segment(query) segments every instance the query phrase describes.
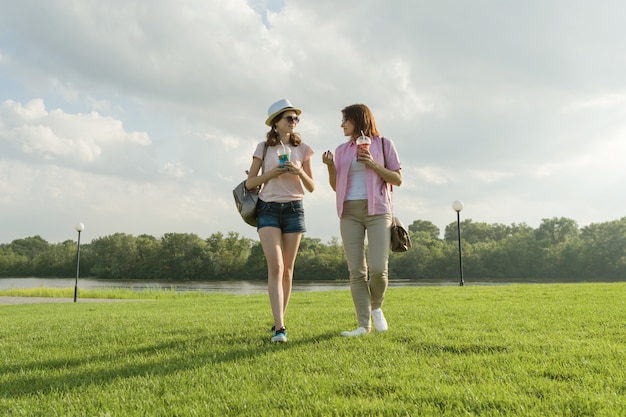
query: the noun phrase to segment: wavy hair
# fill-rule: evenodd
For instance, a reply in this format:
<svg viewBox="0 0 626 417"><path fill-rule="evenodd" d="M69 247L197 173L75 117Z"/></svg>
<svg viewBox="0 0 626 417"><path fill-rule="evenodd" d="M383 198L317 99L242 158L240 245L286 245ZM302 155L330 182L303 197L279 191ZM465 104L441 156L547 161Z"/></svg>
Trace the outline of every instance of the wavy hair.
<svg viewBox="0 0 626 417"><path fill-rule="evenodd" d="M370 109L364 104L355 104L345 107L342 111L343 119L351 121L355 127L353 134L353 139L361 135L361 130L367 136L371 137L380 136L380 134L377 129L374 116Z"/></svg>
<svg viewBox="0 0 626 417"><path fill-rule="evenodd" d="M271 129L267 132L266 136L267 146L275 146L281 143L280 139L279 134L274 125L281 119L284 112L281 112L272 119L271 124ZM294 146L297 146L302 143L301 135L295 132L290 135L289 143ZM290 110L292 109L286 109L285 112Z"/></svg>

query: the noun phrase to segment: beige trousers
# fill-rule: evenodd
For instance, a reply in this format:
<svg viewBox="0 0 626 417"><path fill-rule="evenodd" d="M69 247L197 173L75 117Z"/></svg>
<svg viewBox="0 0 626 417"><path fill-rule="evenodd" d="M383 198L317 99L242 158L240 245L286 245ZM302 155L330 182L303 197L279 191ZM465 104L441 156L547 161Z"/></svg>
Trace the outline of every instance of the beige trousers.
<svg viewBox="0 0 626 417"><path fill-rule="evenodd" d="M340 230L349 271L350 287L359 325L369 330L371 326L370 315L372 309L381 308L388 284L388 261L390 246L390 236L391 214L367 215L367 200L351 200L344 202L343 214L340 220ZM365 241L367 234L367 251Z"/></svg>

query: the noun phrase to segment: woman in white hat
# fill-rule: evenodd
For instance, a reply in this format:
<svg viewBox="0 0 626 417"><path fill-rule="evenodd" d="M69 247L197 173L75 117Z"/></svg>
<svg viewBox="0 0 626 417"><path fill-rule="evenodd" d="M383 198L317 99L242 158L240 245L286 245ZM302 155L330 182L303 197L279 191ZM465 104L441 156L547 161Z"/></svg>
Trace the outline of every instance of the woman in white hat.
<svg viewBox="0 0 626 417"><path fill-rule="evenodd" d="M292 288L293 270L301 238L305 231L304 210L302 202L305 189L312 193L314 189L314 184L311 166L312 148L303 142L299 134L295 132L301 110L296 108L287 100L283 99L271 105L268 110L268 116L265 123L272 129L266 134L266 140L258 144L254 153L246 185L249 190L262 185L257 208L257 229L268 266L268 291L274 320L272 342L287 342L287 337L284 319Z"/></svg>

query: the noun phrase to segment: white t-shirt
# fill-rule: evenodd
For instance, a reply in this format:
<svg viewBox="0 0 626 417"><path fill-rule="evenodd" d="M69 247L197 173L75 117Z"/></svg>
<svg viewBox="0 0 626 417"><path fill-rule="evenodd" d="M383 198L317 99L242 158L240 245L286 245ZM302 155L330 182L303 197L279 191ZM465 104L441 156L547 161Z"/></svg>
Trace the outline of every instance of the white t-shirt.
<svg viewBox="0 0 626 417"><path fill-rule="evenodd" d="M288 202L302 199L304 195L304 189L299 176L287 173L271 179L264 184L259 196L260 199L266 202ZM302 142L297 147L290 144L284 145L291 149L290 161L294 163L298 168L302 168L302 163L311 158L314 153L311 147ZM283 145L268 146L264 161L265 167L265 171L269 171L279 165L278 155L277 151L281 149ZM260 141L252 157L263 159L263 154L265 143Z"/></svg>
<svg viewBox="0 0 626 417"><path fill-rule="evenodd" d="M352 161L348 175L347 191L345 200L366 200L368 199L366 183L366 171L365 164L361 162L357 162L356 157Z"/></svg>

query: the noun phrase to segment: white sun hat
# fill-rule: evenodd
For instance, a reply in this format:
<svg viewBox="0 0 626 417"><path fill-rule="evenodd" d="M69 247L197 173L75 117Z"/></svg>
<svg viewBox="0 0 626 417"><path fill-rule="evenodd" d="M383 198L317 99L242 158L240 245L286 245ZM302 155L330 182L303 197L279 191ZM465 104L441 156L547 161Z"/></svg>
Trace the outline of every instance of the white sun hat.
<svg viewBox="0 0 626 417"><path fill-rule="evenodd" d="M301 110L296 108L291 104L289 100L283 99L276 102L269 107L268 112L268 117L265 123L267 126L271 126L272 120L279 114L285 111L291 110L295 112L297 116L303 112Z"/></svg>

